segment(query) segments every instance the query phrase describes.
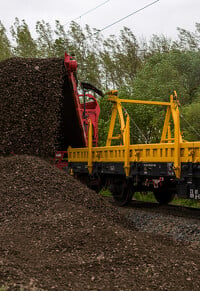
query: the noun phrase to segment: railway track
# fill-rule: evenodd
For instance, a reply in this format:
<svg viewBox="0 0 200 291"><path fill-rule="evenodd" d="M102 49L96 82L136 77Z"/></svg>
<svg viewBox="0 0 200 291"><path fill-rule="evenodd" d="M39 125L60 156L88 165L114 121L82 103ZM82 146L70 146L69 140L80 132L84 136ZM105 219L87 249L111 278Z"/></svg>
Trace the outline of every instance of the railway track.
<svg viewBox="0 0 200 291"><path fill-rule="evenodd" d="M129 206L118 208L122 214L126 216L133 224L136 229L141 232L145 232L157 235L167 236L171 238L191 245L199 248L200 244L200 209L181 206L171 205L166 205L160 206L159 204L150 202L143 202L135 200L132 200ZM109 198L109 201L114 205L112 198Z"/></svg>
<svg viewBox="0 0 200 291"><path fill-rule="evenodd" d="M165 205L159 205L158 203L150 202L146 202L134 200L132 200L131 204L125 209L138 209L143 210L149 212L160 213L163 215L172 215L178 217L184 217L190 219L196 219L200 221L200 208L195 208L177 205L171 205L173 204Z"/></svg>
<svg viewBox="0 0 200 291"><path fill-rule="evenodd" d="M168 204L170 205L159 205L158 203L154 202L149 202L141 201L133 199L129 205L124 207L119 207L120 211L125 212L125 213L129 211L140 210L148 212L159 213L163 215L172 215L178 217L184 217L190 219L195 219L200 220L200 208L189 207L178 205ZM113 199L112 198L108 198L109 202L114 205L116 205Z"/></svg>

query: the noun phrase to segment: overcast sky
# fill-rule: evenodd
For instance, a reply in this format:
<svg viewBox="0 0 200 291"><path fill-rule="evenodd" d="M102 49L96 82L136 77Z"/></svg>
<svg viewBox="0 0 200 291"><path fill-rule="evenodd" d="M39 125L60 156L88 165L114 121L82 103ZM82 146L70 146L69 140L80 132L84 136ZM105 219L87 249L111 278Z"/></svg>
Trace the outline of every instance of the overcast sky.
<svg viewBox="0 0 200 291"><path fill-rule="evenodd" d="M56 20L60 20L61 24L66 24L66 28L69 26L68 21L73 20L77 18L77 22L82 26L86 24L97 29L101 29L154 1L152 0L107 0L77 0L0 0L0 19L4 26L8 29L14 22L15 17L18 17L20 20L25 19L31 31L34 31L36 21L41 20L48 22L53 26ZM137 37L148 37L153 34L164 34L170 37L175 38L177 34L176 28L180 27L194 32L196 22L200 22L200 0L160 0L155 4L115 25L105 30L103 34L107 36L110 34L117 34L119 30L126 26L130 28ZM105 4L80 18L78 18L81 15L101 4L105 2Z"/></svg>

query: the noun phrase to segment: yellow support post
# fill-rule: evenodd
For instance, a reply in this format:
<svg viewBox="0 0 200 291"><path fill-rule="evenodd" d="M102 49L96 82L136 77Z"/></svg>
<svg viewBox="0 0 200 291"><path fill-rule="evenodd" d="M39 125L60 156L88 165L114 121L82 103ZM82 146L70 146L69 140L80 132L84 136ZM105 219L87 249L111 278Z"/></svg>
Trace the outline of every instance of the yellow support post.
<svg viewBox="0 0 200 291"><path fill-rule="evenodd" d="M113 138L113 133L116 119L117 113L117 103L114 103L112 111L111 119L109 128L108 135L106 143L106 146L110 146L111 144L111 142Z"/></svg>
<svg viewBox="0 0 200 291"><path fill-rule="evenodd" d="M171 132L171 128L169 123L168 128L168 143L172 142Z"/></svg>
<svg viewBox="0 0 200 291"><path fill-rule="evenodd" d="M162 143L167 141L167 133L169 133L169 123L171 112L171 106L167 106L167 109L165 119L162 133L161 140L160 142ZM169 134L168 136L168 142L169 140Z"/></svg>
<svg viewBox="0 0 200 291"><path fill-rule="evenodd" d="M114 98L113 101L114 105L113 106L111 118L110 125L108 133L107 141L106 142L106 146L110 146L112 141L112 140L116 140L123 139L123 143L125 142L124 140L124 136L125 124L122 109L121 103L119 98L115 96L112 97ZM117 112L119 116L120 126L120 134L116 136L113 136L113 133L116 120Z"/></svg>
<svg viewBox="0 0 200 291"><path fill-rule="evenodd" d="M179 112L178 105L174 102L173 97L173 95L171 95L170 98L172 115L174 123L174 160L174 171L177 178L180 178L181 172L180 154L180 139L181 141L180 134L180 127Z"/></svg>
<svg viewBox="0 0 200 291"><path fill-rule="evenodd" d="M124 135L125 128L125 124L123 115L121 103L118 101L117 103L118 115L119 113L120 127L121 136L123 139L123 145L125 142L125 133Z"/></svg>
<svg viewBox="0 0 200 291"><path fill-rule="evenodd" d="M88 170L89 174L92 174L92 124L91 120L89 120L89 124L88 139Z"/></svg>
<svg viewBox="0 0 200 291"><path fill-rule="evenodd" d="M130 120L129 115L127 115L125 131L124 141L125 151L125 155L124 168L126 176L129 176L130 172Z"/></svg>

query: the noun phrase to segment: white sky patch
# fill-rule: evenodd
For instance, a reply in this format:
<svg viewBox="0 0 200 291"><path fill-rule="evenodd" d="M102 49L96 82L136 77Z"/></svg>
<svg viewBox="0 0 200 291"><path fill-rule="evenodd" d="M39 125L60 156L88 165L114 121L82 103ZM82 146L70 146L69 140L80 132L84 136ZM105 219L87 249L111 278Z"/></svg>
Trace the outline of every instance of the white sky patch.
<svg viewBox="0 0 200 291"><path fill-rule="evenodd" d="M125 26L129 27L137 37L149 37L153 34L163 34L169 37L175 38L177 34L177 27L181 27L190 31L194 31L196 22L200 22L200 0L160 0L160 1L140 12L109 28L102 33L106 36L112 34L116 34ZM50 23L54 28L55 20L59 20L62 24L66 24L66 29L67 29L69 21L75 19L89 10L94 8L104 2L107 2L103 0L20 0L0 0L0 20L7 29L14 23L15 17L17 17L21 20L24 19L29 26L29 28L34 35L35 31L35 25L38 20L43 20ZM76 20L83 28L86 23L93 28L101 29L110 24L152 2L151 0L109 0L109 1L97 9Z"/></svg>

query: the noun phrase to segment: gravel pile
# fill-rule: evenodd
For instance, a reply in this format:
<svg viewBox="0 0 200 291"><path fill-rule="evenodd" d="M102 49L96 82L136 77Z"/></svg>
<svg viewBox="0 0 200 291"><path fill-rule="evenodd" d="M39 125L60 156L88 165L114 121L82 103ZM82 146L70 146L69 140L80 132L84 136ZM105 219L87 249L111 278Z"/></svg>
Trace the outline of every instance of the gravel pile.
<svg viewBox="0 0 200 291"><path fill-rule="evenodd" d="M61 117L63 102L63 97L62 93L63 87L63 75L62 70L63 60L54 58L46 59L33 59L13 58L0 62L0 125L1 138L0 139L0 155L7 155L13 152L16 154L22 154L37 155L42 157L54 155L56 143L61 150L62 138L62 126Z"/></svg>
<svg viewBox="0 0 200 291"><path fill-rule="evenodd" d="M59 201L74 203L96 212L100 213L103 217L110 218L127 226L128 228L128 221L111 205L100 195L89 189L71 176L45 161L37 157L25 155L18 155L20 156L6 157L0 157L0 186L1 192L0 215L1 220L20 217L23 215L27 216L31 214L39 214L47 209Z"/></svg>
<svg viewBox="0 0 200 291"><path fill-rule="evenodd" d="M0 187L1 191L0 202L0 285L11 290L47 290L53 289L58 290L200 290L200 270L199 266L200 256L199 251L192 249L182 243L178 243L167 236L143 233L131 228L124 214L97 194L64 173L38 158L27 156L16 156L8 158L0 158Z"/></svg>

